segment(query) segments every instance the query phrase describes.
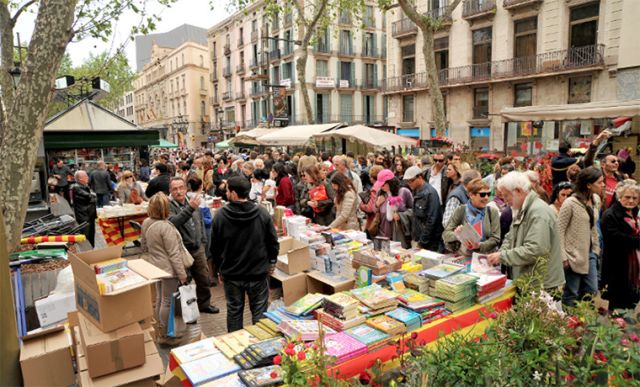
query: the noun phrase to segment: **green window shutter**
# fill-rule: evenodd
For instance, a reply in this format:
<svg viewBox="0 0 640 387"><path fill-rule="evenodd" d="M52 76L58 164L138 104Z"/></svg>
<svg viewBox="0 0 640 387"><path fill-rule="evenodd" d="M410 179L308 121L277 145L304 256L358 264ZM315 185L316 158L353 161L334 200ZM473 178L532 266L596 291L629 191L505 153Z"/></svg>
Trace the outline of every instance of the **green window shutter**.
<svg viewBox="0 0 640 387"><path fill-rule="evenodd" d="M378 65L377 63L373 65L373 79L374 87L378 87Z"/></svg>
<svg viewBox="0 0 640 387"><path fill-rule="evenodd" d="M377 54L377 46L376 48L377 34L375 33L373 34L372 45L372 52L374 56Z"/></svg>
<svg viewBox="0 0 640 387"><path fill-rule="evenodd" d="M351 72L350 77L350 87L353 87L355 82L355 63L353 62L351 62L350 68Z"/></svg>

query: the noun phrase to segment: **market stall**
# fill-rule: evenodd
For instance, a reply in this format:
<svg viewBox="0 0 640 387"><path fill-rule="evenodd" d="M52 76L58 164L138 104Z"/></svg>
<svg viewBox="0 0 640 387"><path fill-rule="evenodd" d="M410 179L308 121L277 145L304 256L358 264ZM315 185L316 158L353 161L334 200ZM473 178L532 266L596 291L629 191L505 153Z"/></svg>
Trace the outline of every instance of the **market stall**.
<svg viewBox="0 0 640 387"><path fill-rule="evenodd" d="M107 206L98 210L98 215L97 222L108 246L114 246L125 245L129 242L133 242L139 240L141 234L141 230L135 224L141 224L147 217L146 203L139 205L128 204L124 206L114 206L116 207Z"/></svg>
<svg viewBox="0 0 640 387"><path fill-rule="evenodd" d="M159 142L157 145L152 145L149 147L154 148L159 148L174 149L178 148L178 145L171 142L165 139L161 138L160 137Z"/></svg>
<svg viewBox="0 0 640 387"><path fill-rule="evenodd" d="M278 146L304 146L308 144L312 136L345 125L340 123L333 123L329 124L301 125L286 127L280 130L257 137L257 141L258 141L265 145Z"/></svg>
<svg viewBox="0 0 640 387"><path fill-rule="evenodd" d="M377 149L384 149L391 150L392 148L397 149L401 147L410 147L417 146L419 141L414 139L398 135L390 132L361 125L352 126L337 128L313 135L313 139L318 143L339 142L342 149L342 154L352 150L356 154L365 154L369 151ZM323 146L322 149L327 149L327 146Z"/></svg>
<svg viewBox="0 0 640 387"><path fill-rule="evenodd" d="M272 133L276 133L282 129L280 128L259 128L261 127L246 131L242 131L236 134L236 136L229 140L229 143L235 145L244 145L255 146L264 145L256 138Z"/></svg>

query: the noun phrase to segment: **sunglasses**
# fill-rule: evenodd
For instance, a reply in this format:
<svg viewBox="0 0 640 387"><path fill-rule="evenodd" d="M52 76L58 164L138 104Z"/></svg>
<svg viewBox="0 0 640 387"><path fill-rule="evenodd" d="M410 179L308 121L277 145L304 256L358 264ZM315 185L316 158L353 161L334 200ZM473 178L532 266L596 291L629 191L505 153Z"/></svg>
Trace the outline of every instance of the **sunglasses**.
<svg viewBox="0 0 640 387"><path fill-rule="evenodd" d="M446 161L443 159L433 159L433 161L438 163Z"/></svg>
<svg viewBox="0 0 640 387"><path fill-rule="evenodd" d="M478 192L478 195L482 198L484 198L490 196L490 192Z"/></svg>

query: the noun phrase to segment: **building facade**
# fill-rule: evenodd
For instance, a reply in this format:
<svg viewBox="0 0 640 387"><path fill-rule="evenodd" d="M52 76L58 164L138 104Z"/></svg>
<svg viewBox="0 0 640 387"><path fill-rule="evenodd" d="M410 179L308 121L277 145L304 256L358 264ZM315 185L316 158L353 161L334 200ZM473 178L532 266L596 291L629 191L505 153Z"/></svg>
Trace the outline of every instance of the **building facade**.
<svg viewBox="0 0 640 387"><path fill-rule="evenodd" d="M527 122L509 122L500 115L504 108L543 105L565 105L594 102L636 99L640 97L640 48L631 24L640 16L640 2L633 0L464 0L455 10L442 31L436 34L434 45L440 85L444 95L448 126L446 135L457 142L468 144L474 150L514 150L531 153L547 150L557 150L559 139L570 139L577 145L606 127L606 119ZM399 132L413 135L425 140L434 137L432 108L422 52L422 33L397 9L387 28L388 52L386 77L381 89L388 98L390 123L398 128ZM441 15L448 0L417 0L418 11Z"/></svg>
<svg viewBox="0 0 640 387"><path fill-rule="evenodd" d="M305 112L303 97L297 77L296 62L302 53L299 43L303 33L297 24L295 11L272 18L263 13L261 3L255 3L246 10L233 16L208 30L208 44L211 55L210 77L212 92L211 107L216 126L226 136L243 129L251 129L259 125L279 126L284 124L293 125L310 121L303 119ZM306 67L306 82L313 112L312 121L316 123L342 122L375 125L384 125L386 121L385 105L380 90L381 80L386 71L384 60L386 56L386 20L372 2L367 8L362 21L351 20L347 15L342 15L328 28L318 34L315 44L307 49L309 54Z"/></svg>
<svg viewBox="0 0 640 387"><path fill-rule="evenodd" d="M145 65L134 82L135 121L139 126L159 128L167 140L192 148L207 147L209 142L210 118L207 104L210 94L208 78L209 70L209 55L207 47L193 42L186 42L175 48L166 48L153 44L151 51L151 61Z"/></svg>
<svg viewBox="0 0 640 387"><path fill-rule="evenodd" d="M134 91L129 91L124 93L124 94L117 102L116 106L114 106L114 112L120 116L133 123L135 123L134 104Z"/></svg>

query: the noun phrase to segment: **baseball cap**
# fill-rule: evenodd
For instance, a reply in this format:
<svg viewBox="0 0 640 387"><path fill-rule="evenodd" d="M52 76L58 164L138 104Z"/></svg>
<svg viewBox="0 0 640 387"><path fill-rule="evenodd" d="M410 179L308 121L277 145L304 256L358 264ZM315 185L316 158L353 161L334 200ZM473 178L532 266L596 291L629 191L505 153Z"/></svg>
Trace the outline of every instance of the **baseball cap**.
<svg viewBox="0 0 640 387"><path fill-rule="evenodd" d="M392 171L388 169L384 169L378 173L376 181L374 185L374 189L378 190L389 180L393 179L395 177Z"/></svg>
<svg viewBox="0 0 640 387"><path fill-rule="evenodd" d="M411 180L415 178L420 175L422 175L423 171L422 169L416 166L410 166L405 172L403 178L405 180Z"/></svg>

